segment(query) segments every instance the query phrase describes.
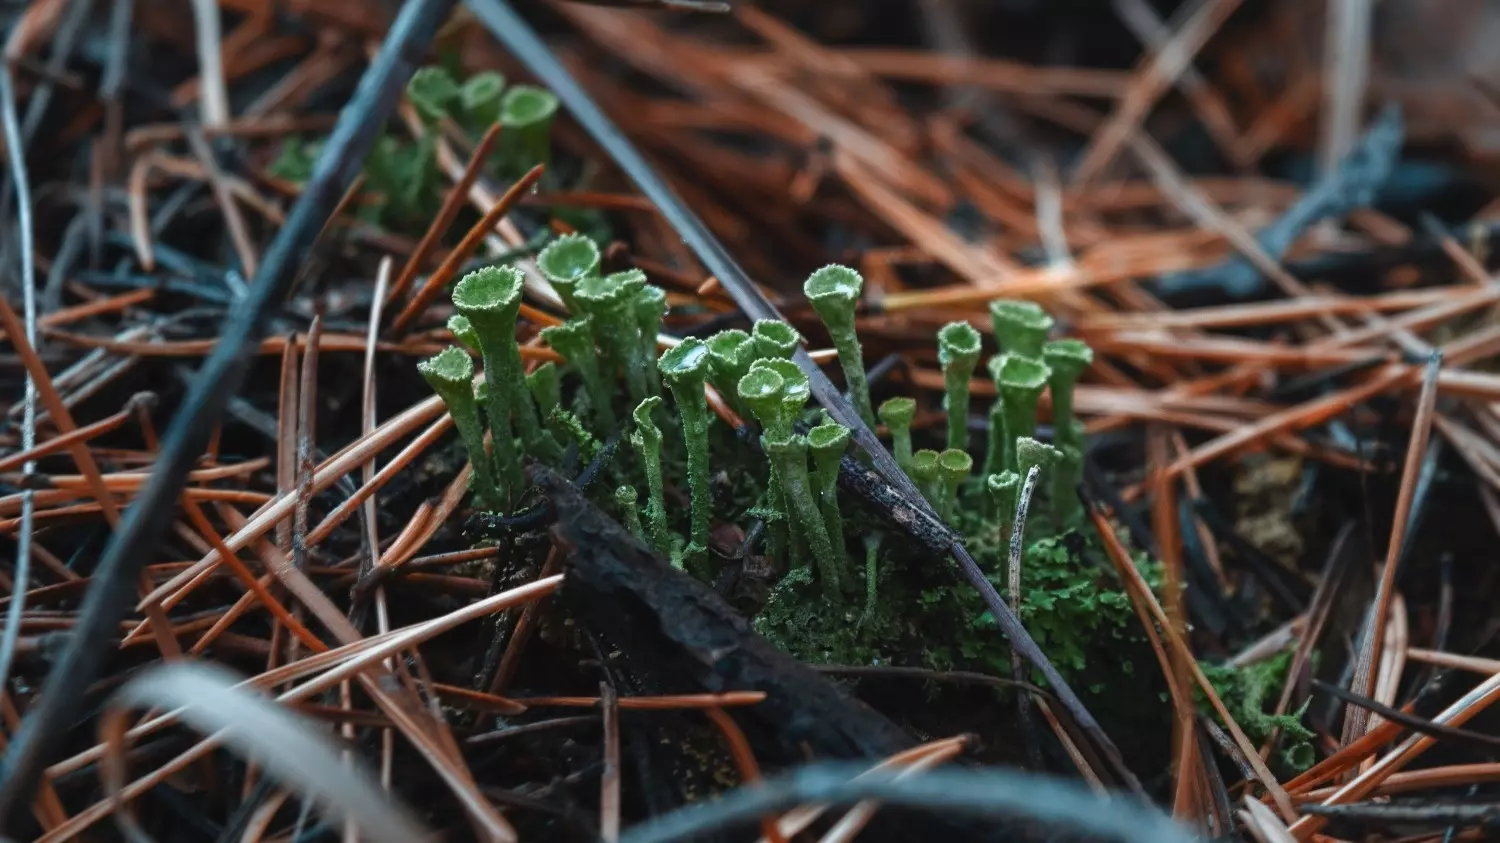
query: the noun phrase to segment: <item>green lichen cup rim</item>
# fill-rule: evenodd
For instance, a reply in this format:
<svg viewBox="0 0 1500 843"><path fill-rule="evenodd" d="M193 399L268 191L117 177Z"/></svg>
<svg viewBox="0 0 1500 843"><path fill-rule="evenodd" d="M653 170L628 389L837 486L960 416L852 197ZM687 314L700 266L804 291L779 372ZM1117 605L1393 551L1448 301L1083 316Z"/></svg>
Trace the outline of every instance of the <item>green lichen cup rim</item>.
<svg viewBox="0 0 1500 843"><path fill-rule="evenodd" d="M917 406L915 399L908 397L894 397L882 402L877 412L880 420L888 427L896 425L909 425L915 417Z"/></svg>
<svg viewBox="0 0 1500 843"><path fill-rule="evenodd" d="M915 480L924 483L936 479L939 471L939 452L928 449L923 449L915 452L912 457L912 471Z"/></svg>
<svg viewBox="0 0 1500 843"><path fill-rule="evenodd" d="M581 302L591 305L609 306L628 303L646 283L646 274L637 268L607 275L589 275L579 281L575 289L575 296Z"/></svg>
<svg viewBox="0 0 1500 843"><path fill-rule="evenodd" d="M518 310L522 295L524 276L520 270L513 267L492 267L478 269L465 275L454 288L452 298L454 305L462 311L493 313Z"/></svg>
<svg viewBox="0 0 1500 843"><path fill-rule="evenodd" d="M969 323L960 321L947 324L938 332L939 354L939 363L945 367L952 361L964 361L972 365L979 357L982 345L980 332Z"/></svg>
<svg viewBox="0 0 1500 843"><path fill-rule="evenodd" d="M960 477L966 477L973 469L973 459L971 455L962 449L950 448L939 453L937 462L939 471L949 478Z"/></svg>
<svg viewBox="0 0 1500 843"><path fill-rule="evenodd" d="M990 302L989 307L992 320L996 323L997 329L1001 323L1011 325L1024 330L1046 332L1051 330L1056 321L1041 306L1034 302L1022 300L999 299Z"/></svg>
<svg viewBox="0 0 1500 843"><path fill-rule="evenodd" d="M752 326L751 339L757 342L763 341L781 354L788 356L794 353L802 338L800 334L790 325L779 320L759 320Z"/></svg>
<svg viewBox="0 0 1500 843"><path fill-rule="evenodd" d="M1004 354L991 359L991 373L1002 389L1006 388L1041 391L1050 380L1051 370L1047 365L1038 361L1014 354Z"/></svg>
<svg viewBox="0 0 1500 843"><path fill-rule="evenodd" d="M773 401L779 404L785 388L785 382L777 372L768 368L754 368L742 377L736 387L737 393L742 400L754 407L767 404Z"/></svg>
<svg viewBox="0 0 1500 843"><path fill-rule="evenodd" d="M460 86L459 93L461 104L468 109L498 97L503 93L506 83L505 77L500 73L493 71L482 71L471 76Z"/></svg>
<svg viewBox="0 0 1500 843"><path fill-rule="evenodd" d="M1015 446L1018 465L1040 465L1044 467L1049 467L1061 457L1062 453L1051 445L1032 438L1033 437L1017 437Z"/></svg>
<svg viewBox="0 0 1500 843"><path fill-rule="evenodd" d="M407 86L407 98L425 119L430 121L439 119L447 115L449 106L459 100L461 92L458 84L444 68L433 66L421 68L412 75Z"/></svg>
<svg viewBox="0 0 1500 843"><path fill-rule="evenodd" d="M812 428L807 435L809 447L815 451L830 451L835 450L841 454L846 448L851 437L851 430L843 425L832 422L826 422Z"/></svg>
<svg viewBox="0 0 1500 843"><path fill-rule="evenodd" d="M505 92L501 102L501 124L510 127L522 127L537 124L551 119L559 108L559 102L556 96L544 89L528 85L515 85Z"/></svg>
<svg viewBox="0 0 1500 843"><path fill-rule="evenodd" d="M1018 490L1021 483L1021 478L1019 474L1010 470L1006 470L997 474L991 474L986 479L986 487L993 494L1001 494L1013 490Z"/></svg>
<svg viewBox="0 0 1500 843"><path fill-rule="evenodd" d="M422 361L417 364L418 371L436 388L440 385L447 387L471 385L474 374L474 366L472 358L459 348L450 346L433 356Z"/></svg>
<svg viewBox="0 0 1500 843"><path fill-rule="evenodd" d="M548 244L537 257L537 267L549 281L576 282L588 276L597 274L601 260L599 249L592 239L584 235L575 233L561 236Z"/></svg>
<svg viewBox="0 0 1500 843"><path fill-rule="evenodd" d="M770 370L778 374L784 382L783 399L787 403L796 402L805 404L811 397L810 383L805 373L791 360L779 358L762 358L752 363L751 370Z"/></svg>
<svg viewBox="0 0 1500 843"><path fill-rule="evenodd" d="M1074 338L1065 338L1049 341L1043 345L1043 360L1056 372L1069 374L1075 377L1092 364L1094 357L1093 349L1084 341Z"/></svg>
<svg viewBox="0 0 1500 843"><path fill-rule="evenodd" d="M663 404L663 399L659 396L652 395L645 398L632 410L632 420L637 429L646 428L654 428L655 424L652 414L654 410Z"/></svg>
<svg viewBox="0 0 1500 843"><path fill-rule="evenodd" d="M708 346L700 339L690 337L662 354L658 362L658 368L663 377L674 382L690 382L694 380L701 380L706 376L709 359Z"/></svg>

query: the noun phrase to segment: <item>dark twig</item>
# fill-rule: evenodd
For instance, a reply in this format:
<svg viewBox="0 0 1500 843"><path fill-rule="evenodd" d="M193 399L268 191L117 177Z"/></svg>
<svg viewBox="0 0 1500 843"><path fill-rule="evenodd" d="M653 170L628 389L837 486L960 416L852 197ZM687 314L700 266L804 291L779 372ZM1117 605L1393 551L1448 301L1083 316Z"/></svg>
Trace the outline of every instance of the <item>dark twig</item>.
<svg viewBox="0 0 1500 843"><path fill-rule="evenodd" d="M1443 725L1412 715L1369 698L1318 679L1312 679L1313 687L1337 698L1342 701L1374 713L1385 719L1399 724L1419 733L1433 738L1480 745L1491 749L1500 748L1500 737Z"/></svg>
<svg viewBox="0 0 1500 843"><path fill-rule="evenodd" d="M5 755L0 776L0 828L8 829L16 809L28 803L55 746L64 738L81 707L84 692L97 677L128 605L138 573L170 521L179 491L229 397L239 389L250 359L243 352L260 336L271 307L285 296L307 259L330 212L352 184L376 136L399 101L400 92L437 29L453 6L455 0L419 0L405 4L335 127L309 181L271 245L246 298L225 321L220 340L204 364L167 431L149 478L106 546L78 612L79 619L67 647L48 676L41 693L48 703L30 707Z"/></svg>

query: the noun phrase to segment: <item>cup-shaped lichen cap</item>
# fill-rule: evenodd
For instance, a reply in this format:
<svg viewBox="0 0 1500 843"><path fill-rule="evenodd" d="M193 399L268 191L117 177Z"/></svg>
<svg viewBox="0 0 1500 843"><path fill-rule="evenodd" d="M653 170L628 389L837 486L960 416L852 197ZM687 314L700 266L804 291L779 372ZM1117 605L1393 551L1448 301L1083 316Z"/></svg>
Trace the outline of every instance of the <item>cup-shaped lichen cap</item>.
<svg viewBox="0 0 1500 843"><path fill-rule="evenodd" d="M1042 358L1053 371L1054 375L1074 381L1092 364L1094 357L1092 348L1082 340L1071 338L1048 341L1042 348Z"/></svg>
<svg viewBox="0 0 1500 843"><path fill-rule="evenodd" d="M789 417L794 420L811 398L810 382L805 373L792 360L777 358L763 358L752 364L752 369L768 369L775 372L782 378L784 385L783 390L782 403Z"/></svg>
<svg viewBox="0 0 1500 843"><path fill-rule="evenodd" d="M991 373L1003 394L1008 390L1020 390L1038 397L1047 385L1051 375L1051 368L1037 360L1014 354L1002 354L990 359L989 366Z"/></svg>
<svg viewBox="0 0 1500 843"><path fill-rule="evenodd" d="M709 358L707 345L701 339L690 337L662 354L658 362L658 367L661 374L670 384L701 384L707 378Z"/></svg>
<svg viewBox="0 0 1500 843"><path fill-rule="evenodd" d="M633 269L604 276L594 275L584 277L575 288L575 295L586 309L595 309L610 310L630 304L634 297L646 284L646 276L641 270Z"/></svg>
<svg viewBox="0 0 1500 843"><path fill-rule="evenodd" d="M472 349L479 350L479 343L478 336L468 318L460 314L454 314L449 319L447 323L448 330L452 333L456 340Z"/></svg>
<svg viewBox="0 0 1500 843"><path fill-rule="evenodd" d="M451 108L457 101L460 95L459 86L445 69L435 66L420 68L411 77L407 86L407 97L423 119L428 122L434 122L448 116Z"/></svg>
<svg viewBox="0 0 1500 843"><path fill-rule="evenodd" d="M1045 469L1055 464L1062 456L1062 452L1051 445L1040 441L1028 436L1017 437L1015 445L1018 467L1023 478L1031 466L1036 465Z"/></svg>
<svg viewBox="0 0 1500 843"><path fill-rule="evenodd" d="M972 456L962 449L951 448L945 450L938 455L938 469L943 478L950 483L960 481L968 476L972 470L973 464Z"/></svg>
<svg viewBox="0 0 1500 843"><path fill-rule="evenodd" d="M454 288L452 299L455 306L472 324L481 337L495 328L513 331L522 297L524 274L514 267L498 267L490 266L473 271L462 278Z"/></svg>
<svg viewBox="0 0 1500 843"><path fill-rule="evenodd" d="M748 370L754 350L754 343L751 335L741 329L725 329L711 336L706 340L709 350L711 368L715 376L738 379Z"/></svg>
<svg viewBox="0 0 1500 843"><path fill-rule="evenodd" d="M565 285L570 289L585 277L598 274L601 263L601 255L595 242L585 235L574 233L556 238L541 251L537 258L537 267L548 281L555 285Z"/></svg>
<svg viewBox="0 0 1500 843"><path fill-rule="evenodd" d="M1033 357L1040 356L1043 344L1054 324L1053 318L1034 302L1018 300L996 300L989 304L994 334L1003 351Z"/></svg>
<svg viewBox="0 0 1500 843"><path fill-rule="evenodd" d="M501 102L500 121L508 127L521 127L534 125L551 119L558 110L559 102L556 96L544 89L527 85L517 85L506 91Z"/></svg>
<svg viewBox="0 0 1500 843"><path fill-rule="evenodd" d="M655 434L656 428L652 413L663 404L663 399L659 396L649 396L641 401L632 412L632 421L637 431L651 431Z"/></svg>
<svg viewBox="0 0 1500 843"><path fill-rule="evenodd" d="M752 368L738 383L737 392L741 400L749 407L764 427L769 427L780 419L782 412L781 405L785 384L780 375L768 368Z"/></svg>
<svg viewBox="0 0 1500 843"><path fill-rule="evenodd" d="M754 342L756 351L760 357L767 358L790 359L795 353L802 338L792 326L779 320L758 320L753 326L751 335Z"/></svg>
<svg viewBox="0 0 1500 843"><path fill-rule="evenodd" d="M823 452L829 452L841 454L846 450L851 437L851 430L844 425L833 422L825 422L814 427L808 432L807 437L809 447L814 453Z"/></svg>
<svg viewBox="0 0 1500 843"><path fill-rule="evenodd" d="M1015 498L1019 492L1021 481L1020 475L1013 471L1007 470L1000 473L989 475L986 479L986 488L992 499L998 502L1010 501L1013 507Z"/></svg>
<svg viewBox="0 0 1500 843"><path fill-rule="evenodd" d="M977 363L981 350L981 335L970 323L961 321L947 324L938 333L939 362L945 369L951 364L956 363L971 370Z"/></svg>
<svg viewBox="0 0 1500 843"><path fill-rule="evenodd" d="M858 272L848 267L834 264L823 267L812 274L804 283L804 294L821 319L830 330L853 330L856 305L861 295L863 287L863 278Z"/></svg>
<svg viewBox="0 0 1500 843"><path fill-rule="evenodd" d="M460 86L459 95L460 106L476 125L487 127L499 120L500 106L506 82L504 76L494 71L484 71L471 76Z"/></svg>
<svg viewBox="0 0 1500 843"><path fill-rule="evenodd" d="M449 394L448 390L465 389L472 397L472 382L474 375L474 366L472 358L459 348L450 346L432 357L418 363L417 367L419 372L440 396L446 400Z"/></svg>
<svg viewBox="0 0 1500 843"><path fill-rule="evenodd" d="M912 461L913 479L920 484L930 484L938 478L940 473L940 453L929 449L923 449L914 453Z"/></svg>
<svg viewBox="0 0 1500 843"><path fill-rule="evenodd" d="M917 406L916 401L909 397L893 397L883 402L878 409L879 420L890 429L895 429L909 426L915 417Z"/></svg>
<svg viewBox="0 0 1500 843"><path fill-rule="evenodd" d="M540 336L545 343L560 354L570 362L574 362L580 357L594 354L591 321L591 317L584 315L575 316L560 324L546 327L540 331Z"/></svg>

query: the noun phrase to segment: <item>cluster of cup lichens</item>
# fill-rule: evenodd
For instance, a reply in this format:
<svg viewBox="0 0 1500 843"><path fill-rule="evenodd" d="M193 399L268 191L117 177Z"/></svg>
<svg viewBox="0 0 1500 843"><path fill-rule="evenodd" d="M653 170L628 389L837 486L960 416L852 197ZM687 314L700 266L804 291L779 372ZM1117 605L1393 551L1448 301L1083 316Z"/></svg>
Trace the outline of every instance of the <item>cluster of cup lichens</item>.
<svg viewBox="0 0 1500 843"><path fill-rule="evenodd" d="M626 525L659 553L703 576L712 576L707 549L712 515L708 387L718 392L743 416L758 421L769 468L758 513L768 521L769 555L794 567L812 566L825 593L835 597L854 586L836 482L851 431L825 418L810 428L802 422L811 393L808 379L792 358L802 339L789 324L772 320L675 343L656 357L667 296L638 270L602 274L598 246L583 235L561 236L539 255L536 265L573 316L540 334L580 382L571 402L563 402L562 371L549 361L524 374L515 332L525 275L517 268L490 267L468 274L455 286L450 330L484 360L487 382L476 397L471 354L451 347L418 367L446 403L474 468L474 489L480 507L508 512L522 492L521 452L544 462L556 461L568 442L590 451L620 424L614 402L628 396L630 435L646 492L644 512L634 481L619 485L613 497ZM1082 432L1071 414L1073 385L1092 359L1087 346L1075 340L1046 341L1053 321L1038 307L1025 301L992 303L991 316L1002 351L988 362L999 394L991 412L989 448L981 475L1002 531L1008 529L1024 475L1033 465L1051 469L1056 483L1054 514L1065 520L1081 462ZM915 401L897 397L882 404L877 415L890 431L897 460L942 515L953 516L975 465L968 451L969 385L982 353L979 331L961 321L944 327L938 336L948 415L946 451L911 450ZM854 409L869 426L875 424L854 318L864 283L857 272L835 264L810 275L803 290L833 338ZM656 424L663 384L670 391L681 428L691 515L685 543L672 533L665 504L662 431ZM1034 439L1037 403L1050 385L1056 446ZM487 450L480 408L491 433Z"/></svg>
<svg viewBox="0 0 1500 843"><path fill-rule="evenodd" d="M1038 305L1029 301L997 300L990 304L991 323L1000 352L986 363L997 393L989 413L987 451L980 475L1002 539L1007 542L1024 482L1033 467L1052 476L1052 516L1059 527L1072 522L1080 507L1075 491L1081 476L1084 427L1072 412L1076 382L1094 358L1090 347L1078 339L1047 339L1055 321ZM912 450L910 429L917 406L911 398L898 397L885 401L878 414L891 433L895 458L936 509L947 518L959 508L959 490L972 473L973 461L968 450L969 386L981 355L981 334L968 322L954 322L943 327L938 333L938 357L944 374L947 439L945 451ZM1050 390L1053 434L1051 444L1038 441L1036 416L1042 395Z"/></svg>

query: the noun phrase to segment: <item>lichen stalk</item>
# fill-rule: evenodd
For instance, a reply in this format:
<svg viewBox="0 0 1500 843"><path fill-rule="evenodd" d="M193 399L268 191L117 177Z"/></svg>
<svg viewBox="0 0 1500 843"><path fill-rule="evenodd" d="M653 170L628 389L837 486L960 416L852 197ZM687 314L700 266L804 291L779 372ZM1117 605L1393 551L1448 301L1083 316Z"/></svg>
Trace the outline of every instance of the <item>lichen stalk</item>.
<svg viewBox="0 0 1500 843"><path fill-rule="evenodd" d="M651 364L651 356L643 354L639 325L634 308L636 296L645 285L645 274L639 270L629 270L605 276L592 276L582 279L575 291L575 299L581 308L590 315L595 344L602 352L611 369L624 371L631 402L638 402L651 393L647 372Z"/></svg>
<svg viewBox="0 0 1500 843"><path fill-rule="evenodd" d="M506 91L501 100L499 120L504 128L497 139L498 158L506 175L516 176L527 171L538 164L547 164L550 160L550 137L552 121L559 107L559 100L548 91L533 86L517 85Z"/></svg>
<svg viewBox="0 0 1500 843"><path fill-rule="evenodd" d="M855 270L839 265L829 265L813 273L804 284L804 294L825 325L836 348L852 404L864 423L872 428L875 424L875 416L871 405L861 346L856 332L855 312L863 287L863 278Z"/></svg>
<svg viewBox="0 0 1500 843"><path fill-rule="evenodd" d="M651 545L658 554L666 558L673 558L671 539L664 500L664 487L661 465L661 450L662 436L652 417L653 411L663 403L659 396L651 396L639 403L632 413L633 429L629 439L640 455L647 486L648 499L645 515L647 533ZM680 563L680 559L674 559L674 564Z"/></svg>
<svg viewBox="0 0 1500 843"><path fill-rule="evenodd" d="M751 365L751 371L766 370L775 372L781 379L783 385L776 414L768 429L768 436L779 439L791 435L811 395L810 383L807 377L792 360L784 358L760 358ZM808 541L801 523L797 518L789 517L786 525L787 533L788 558L793 567L800 567L806 564Z"/></svg>
<svg viewBox="0 0 1500 843"><path fill-rule="evenodd" d="M726 397L739 415L746 416L748 411L738 393L738 385L755 359L755 344L749 333L739 329L726 329L711 336L706 340L710 357L710 380L718 391Z"/></svg>
<svg viewBox="0 0 1500 843"><path fill-rule="evenodd" d="M943 371L945 388L945 406L947 417L947 448L967 450L969 439L967 426L970 402L970 380L979 360L981 349L981 338L979 332L967 322L953 322L943 327L938 334L938 359Z"/></svg>
<svg viewBox="0 0 1500 843"><path fill-rule="evenodd" d="M1014 354L1004 354L991 361L992 370L1002 401L1002 412L1005 436L1004 445L1006 452L1003 467L1019 471L1015 453L1017 439L1033 436L1036 428L1036 411L1041 395L1046 388L1050 373L1049 367L1039 361Z"/></svg>
<svg viewBox="0 0 1500 843"><path fill-rule="evenodd" d="M819 576L827 596L837 599L841 590L840 566L834 555L832 545L811 490L807 461L807 441L805 436L793 435L782 439L766 439L765 444L768 455L778 463L787 502L808 541L818 566Z"/></svg>
<svg viewBox="0 0 1500 843"><path fill-rule="evenodd" d="M939 452L927 449L918 450L913 456L912 465L912 478L928 502L936 509L941 503L941 492L938 483L940 474L939 467Z"/></svg>
<svg viewBox="0 0 1500 843"><path fill-rule="evenodd" d="M613 430L617 424L611 401L611 394L599 368L594 342L591 317L584 315L572 318L562 324L545 328L541 332L541 337L548 346L563 356L583 381L595 421L597 431Z"/></svg>
<svg viewBox="0 0 1500 843"><path fill-rule="evenodd" d="M523 280L522 272L511 267L486 267L468 274L456 285L452 296L455 307L471 324L477 336L484 362L488 387L487 408L497 458L502 461L501 473L506 477L518 476L519 466L510 438L517 429L529 453L541 459L553 460L560 450L542 428L533 399L525 384L522 363L515 334Z"/></svg>
<svg viewBox="0 0 1500 843"><path fill-rule="evenodd" d="M760 423L764 438L782 432L784 382L780 375L769 367L751 368L738 382L735 393ZM769 527L772 558L788 559L794 568L797 562L789 557L791 515L785 500L780 470L775 460L771 460L764 502L773 516Z"/></svg>
<svg viewBox="0 0 1500 843"><path fill-rule="evenodd" d="M687 472L691 500L690 539L685 555L689 565L701 567L707 557L712 504L709 486L709 447L708 436L709 414L704 388L708 373L708 353L706 345L699 339L690 337L661 356L658 367L673 395L683 429L687 455Z"/></svg>
<svg viewBox="0 0 1500 843"><path fill-rule="evenodd" d="M661 386L659 372L649 363L657 357L657 342L664 317L668 310L667 296L663 288L647 284L640 288L635 295L632 304L633 313L637 322L641 347L639 359L645 363L644 368L647 381L647 389L652 393L659 393Z"/></svg>
<svg viewBox="0 0 1500 843"><path fill-rule="evenodd" d="M614 494L615 502L625 526L635 537L644 541L645 539L639 512L637 491L633 486L627 485L617 487Z"/></svg>
<svg viewBox="0 0 1500 843"><path fill-rule="evenodd" d="M1051 370L1049 382L1051 397L1052 421L1055 443L1081 448L1083 443L1081 436L1074 439L1074 395L1077 383L1083 372L1093 363L1093 350L1081 340L1069 338L1048 342L1043 346L1042 358Z"/></svg>
<svg viewBox="0 0 1500 843"><path fill-rule="evenodd" d="M809 430L807 438L816 473L816 486L819 498L819 505L834 556L841 571L847 569L848 561L843 524L838 498L838 479L841 462L851 436L849 428L834 422L825 422Z"/></svg>
<svg viewBox="0 0 1500 843"><path fill-rule="evenodd" d="M896 397L884 401L879 407L879 419L887 427L892 439L893 455L899 467L910 477L914 478L912 472L912 448L911 425L915 417L916 403L914 399L907 397Z"/></svg>
<svg viewBox="0 0 1500 843"><path fill-rule="evenodd" d="M941 484L941 502L938 507L940 514L945 518L951 519L957 510L959 490L963 482L972 470L974 460L965 450L950 448L940 453L938 459L938 468Z"/></svg>
<svg viewBox="0 0 1500 843"><path fill-rule="evenodd" d="M561 406L561 390L560 371L554 362L546 361L525 376L527 385L543 418L549 418L554 411Z"/></svg>
<svg viewBox="0 0 1500 843"><path fill-rule="evenodd" d="M496 475L495 468L484 444L484 430L473 388L474 367L470 356L456 347L448 347L437 355L418 364L418 370L445 404L473 467L473 486L482 508L502 509L507 505L511 490L519 487L510 485L512 478L519 482L519 470L515 479L507 476L503 487Z"/></svg>
<svg viewBox="0 0 1500 843"><path fill-rule="evenodd" d="M986 480L986 489L996 520L996 537L999 547L1004 548L1009 544L1016 509L1017 499L1021 486L1021 476L1015 472L1007 470L997 474L987 475Z"/></svg>

